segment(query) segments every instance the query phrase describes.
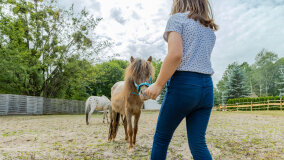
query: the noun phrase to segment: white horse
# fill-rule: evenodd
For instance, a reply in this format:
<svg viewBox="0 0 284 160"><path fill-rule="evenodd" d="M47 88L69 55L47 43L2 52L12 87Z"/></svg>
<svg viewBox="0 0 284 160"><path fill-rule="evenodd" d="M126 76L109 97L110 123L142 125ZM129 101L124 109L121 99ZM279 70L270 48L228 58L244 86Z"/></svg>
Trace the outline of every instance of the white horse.
<svg viewBox="0 0 284 160"><path fill-rule="evenodd" d="M109 123L107 114L109 113L107 111L108 109L110 113L111 111L111 102L107 97L103 95L104 96L98 97L100 96L90 96L87 100L85 104L86 121L87 126L89 124L89 120L92 113L96 110L100 111L104 111L103 124L105 120L105 116L107 119L107 123L108 121Z"/></svg>

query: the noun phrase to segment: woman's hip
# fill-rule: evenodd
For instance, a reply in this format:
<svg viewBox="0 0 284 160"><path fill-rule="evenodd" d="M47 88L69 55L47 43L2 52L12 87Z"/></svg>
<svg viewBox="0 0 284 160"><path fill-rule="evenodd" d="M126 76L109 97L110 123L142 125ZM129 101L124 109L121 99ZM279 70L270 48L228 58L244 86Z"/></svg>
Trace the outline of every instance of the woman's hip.
<svg viewBox="0 0 284 160"><path fill-rule="evenodd" d="M170 79L167 84L167 85L170 89L172 87L188 89L193 88L198 88L198 87L202 88L207 87L213 87L213 82L211 76L211 75L199 73L194 72L180 71L176 71Z"/></svg>

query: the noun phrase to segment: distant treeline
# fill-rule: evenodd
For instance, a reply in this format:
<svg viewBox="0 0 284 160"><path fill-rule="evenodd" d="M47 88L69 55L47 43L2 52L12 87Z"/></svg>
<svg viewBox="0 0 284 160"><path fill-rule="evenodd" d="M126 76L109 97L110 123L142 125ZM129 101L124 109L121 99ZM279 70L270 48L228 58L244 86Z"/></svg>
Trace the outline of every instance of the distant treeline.
<svg viewBox="0 0 284 160"><path fill-rule="evenodd" d="M260 97L277 96L281 96L279 90L284 88L284 83L282 84L280 83L284 81L284 76L282 72L279 71L282 66L284 72L284 58L279 58L277 54L264 49L258 53L255 58L255 62L251 65L246 62L239 64L235 62L229 65L223 75L222 79L217 83L216 88L214 88L215 100L215 105L218 105L222 103L235 103L236 99L234 98L243 98L239 100L245 100L249 97Z"/></svg>

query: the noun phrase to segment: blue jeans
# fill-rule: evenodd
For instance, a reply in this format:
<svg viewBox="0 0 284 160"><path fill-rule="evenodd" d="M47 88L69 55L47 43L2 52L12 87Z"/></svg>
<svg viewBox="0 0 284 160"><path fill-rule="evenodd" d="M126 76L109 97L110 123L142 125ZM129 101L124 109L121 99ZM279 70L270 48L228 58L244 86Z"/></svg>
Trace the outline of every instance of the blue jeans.
<svg viewBox="0 0 284 160"><path fill-rule="evenodd" d="M207 147L205 137L207 127L214 101L213 84L212 80L210 75L203 74L199 73L191 72L176 71L167 83L167 90L162 104L157 123L157 125L152 148L151 159L154 160L162 160L166 159L168 147L172 137L175 130L183 119L186 118L186 122L188 142L192 155L195 160L211 160L212 158L210 153Z"/></svg>

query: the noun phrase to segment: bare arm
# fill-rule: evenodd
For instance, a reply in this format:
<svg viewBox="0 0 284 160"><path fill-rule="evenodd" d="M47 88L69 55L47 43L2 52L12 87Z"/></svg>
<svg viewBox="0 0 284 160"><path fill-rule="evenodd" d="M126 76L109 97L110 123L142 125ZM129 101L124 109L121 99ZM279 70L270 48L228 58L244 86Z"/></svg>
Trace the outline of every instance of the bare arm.
<svg viewBox="0 0 284 160"><path fill-rule="evenodd" d="M181 61L183 53L182 39L181 35L177 32L170 32L168 36L168 53L164 60L158 77L155 83L150 86L146 91L147 95L152 99L156 99L159 94L160 94L162 89L166 83L177 69Z"/></svg>
<svg viewBox="0 0 284 160"><path fill-rule="evenodd" d="M180 34L176 32L170 32L168 38L168 54L165 58L163 63L158 77L156 82L159 86L163 87L176 70L180 63L182 58L183 50L182 42L182 38Z"/></svg>

